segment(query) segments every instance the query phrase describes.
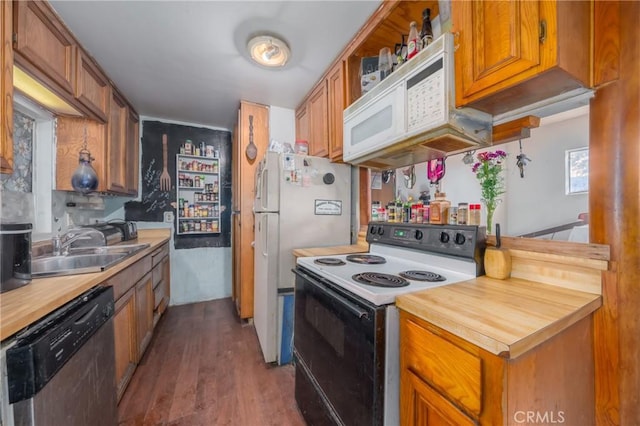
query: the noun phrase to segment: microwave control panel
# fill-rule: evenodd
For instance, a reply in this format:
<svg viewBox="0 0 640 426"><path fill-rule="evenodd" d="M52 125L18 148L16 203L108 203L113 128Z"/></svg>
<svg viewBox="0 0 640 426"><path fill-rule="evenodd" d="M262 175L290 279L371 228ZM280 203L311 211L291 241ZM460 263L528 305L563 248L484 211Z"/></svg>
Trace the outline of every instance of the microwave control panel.
<svg viewBox="0 0 640 426"><path fill-rule="evenodd" d="M445 121L445 83L443 57L441 57L411 78L407 80L407 124L409 132L429 126L430 127L436 125Z"/></svg>

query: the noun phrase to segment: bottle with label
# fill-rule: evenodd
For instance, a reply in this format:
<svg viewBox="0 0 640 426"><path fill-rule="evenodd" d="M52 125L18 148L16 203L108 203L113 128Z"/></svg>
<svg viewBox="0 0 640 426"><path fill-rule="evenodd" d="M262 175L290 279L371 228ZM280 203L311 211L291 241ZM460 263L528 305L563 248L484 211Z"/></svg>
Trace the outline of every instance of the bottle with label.
<svg viewBox="0 0 640 426"><path fill-rule="evenodd" d="M446 198L446 193L442 192L435 192L435 200L431 201L430 206L430 217L429 222L432 224L446 224L448 217L448 210L450 206L450 202Z"/></svg>
<svg viewBox="0 0 640 426"><path fill-rule="evenodd" d="M469 213L468 224L470 225L474 225L479 226L481 221L481 205L479 204L470 204L469 207Z"/></svg>
<svg viewBox="0 0 640 426"><path fill-rule="evenodd" d="M458 205L457 224L460 225L466 225L468 222L468 215L469 207L468 203L459 203Z"/></svg>
<svg viewBox="0 0 640 426"><path fill-rule="evenodd" d="M417 24L414 20L410 24L409 38L408 40L407 59L409 60L417 54L419 50L419 37L417 29Z"/></svg>
<svg viewBox="0 0 640 426"><path fill-rule="evenodd" d="M433 40L433 32L430 17L431 10L427 7L423 12L423 20L420 35L421 46L421 50L430 44Z"/></svg>

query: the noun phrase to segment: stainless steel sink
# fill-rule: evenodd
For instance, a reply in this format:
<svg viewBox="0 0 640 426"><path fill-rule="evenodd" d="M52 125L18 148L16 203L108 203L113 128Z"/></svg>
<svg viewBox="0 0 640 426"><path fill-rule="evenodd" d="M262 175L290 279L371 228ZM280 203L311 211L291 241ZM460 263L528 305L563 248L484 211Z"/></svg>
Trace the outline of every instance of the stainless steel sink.
<svg viewBox="0 0 640 426"><path fill-rule="evenodd" d="M67 255L57 256L46 256L33 259L31 265L33 278L56 276L81 274L86 273L101 272L132 256L138 252L148 247L150 244L138 244L134 245L109 246L99 247L88 247L75 249L71 249Z"/></svg>

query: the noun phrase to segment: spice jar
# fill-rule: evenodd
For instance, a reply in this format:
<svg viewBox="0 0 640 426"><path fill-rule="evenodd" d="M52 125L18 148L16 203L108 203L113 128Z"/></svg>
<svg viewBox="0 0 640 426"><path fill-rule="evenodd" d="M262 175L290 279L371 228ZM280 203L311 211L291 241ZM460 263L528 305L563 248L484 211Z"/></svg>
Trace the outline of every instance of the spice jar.
<svg viewBox="0 0 640 426"><path fill-rule="evenodd" d="M458 205L457 220L457 224L460 225L466 225L468 221L468 203L459 203Z"/></svg>
<svg viewBox="0 0 640 426"><path fill-rule="evenodd" d="M480 204L471 204L469 207L469 217L468 224L470 225L474 225L479 226L481 221L481 215Z"/></svg>
<svg viewBox="0 0 640 426"><path fill-rule="evenodd" d="M457 224L458 207L449 207L448 210L448 215L447 213L448 218L447 223L451 225L453 225Z"/></svg>
<svg viewBox="0 0 640 426"><path fill-rule="evenodd" d="M396 208L395 203L389 203L388 208L387 206L388 214L388 222L395 223L396 221Z"/></svg>
<svg viewBox="0 0 640 426"><path fill-rule="evenodd" d="M442 192L436 192L435 196L435 200L431 201L430 206L430 217L429 222L433 224L442 224L446 223L447 219L448 210L450 206L450 201L446 199L446 193Z"/></svg>

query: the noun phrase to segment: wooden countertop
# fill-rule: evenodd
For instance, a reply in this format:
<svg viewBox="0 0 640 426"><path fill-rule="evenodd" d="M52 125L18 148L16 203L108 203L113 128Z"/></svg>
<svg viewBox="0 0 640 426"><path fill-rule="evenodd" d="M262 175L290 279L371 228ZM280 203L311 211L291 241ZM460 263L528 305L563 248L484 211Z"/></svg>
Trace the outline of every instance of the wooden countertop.
<svg viewBox="0 0 640 426"><path fill-rule="evenodd" d="M359 253L368 252L369 248L368 243L357 242L357 244L326 247L306 248L294 249L293 252L294 256L298 257L321 256L329 256L341 254Z"/></svg>
<svg viewBox="0 0 640 426"><path fill-rule="evenodd" d="M89 289L111 277L154 251L158 247L170 239L171 229L150 229L138 230L138 241L128 241L123 244L136 244L149 243L150 247L119 263L103 272L96 273L33 279L31 283L23 287L0 294L0 340L4 340Z"/></svg>
<svg viewBox="0 0 640 426"><path fill-rule="evenodd" d="M515 278L497 280L482 276L472 280L399 296L395 299L397 307L417 316L466 340L494 354L508 358L515 358L550 338L598 309L602 304L601 295Z"/></svg>
<svg viewBox="0 0 640 426"><path fill-rule="evenodd" d="M329 256L341 254L361 253L369 251L369 245L366 241L366 227L365 230L358 232L358 239L356 244L335 246L325 247L303 248L294 249L292 252L295 257L325 256Z"/></svg>

